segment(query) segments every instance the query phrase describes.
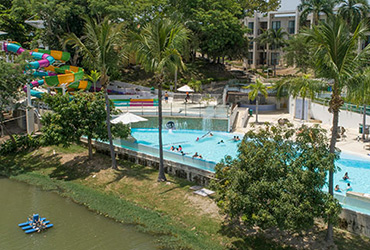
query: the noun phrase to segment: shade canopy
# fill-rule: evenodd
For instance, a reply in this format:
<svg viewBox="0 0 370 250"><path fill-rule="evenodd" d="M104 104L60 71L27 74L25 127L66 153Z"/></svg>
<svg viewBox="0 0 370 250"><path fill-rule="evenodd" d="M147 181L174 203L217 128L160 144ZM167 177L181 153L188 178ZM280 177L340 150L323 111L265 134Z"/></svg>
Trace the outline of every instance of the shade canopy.
<svg viewBox="0 0 370 250"><path fill-rule="evenodd" d="M0 35L5 35L9 33L6 32L0 31Z"/></svg>
<svg viewBox="0 0 370 250"><path fill-rule="evenodd" d="M127 124L139 122L143 121L147 121L147 119L136 115L129 112L122 114L115 118L111 120L111 123L114 124L120 123Z"/></svg>
<svg viewBox="0 0 370 250"><path fill-rule="evenodd" d="M177 89L177 91L182 92L194 92L194 90L187 85L185 85Z"/></svg>

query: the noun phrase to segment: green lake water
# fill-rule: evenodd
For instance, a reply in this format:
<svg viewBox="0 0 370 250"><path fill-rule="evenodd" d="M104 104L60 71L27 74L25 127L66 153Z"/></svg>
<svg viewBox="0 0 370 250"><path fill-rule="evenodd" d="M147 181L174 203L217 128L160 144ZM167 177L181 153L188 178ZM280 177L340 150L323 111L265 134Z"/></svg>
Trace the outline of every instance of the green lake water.
<svg viewBox="0 0 370 250"><path fill-rule="evenodd" d="M108 249L117 249L122 250L135 249L139 250L152 249L156 249L155 238L149 235L143 233L137 232L133 226L124 225L89 211L86 207L79 205L68 199L62 197L55 193L40 190L39 188L23 183L0 177L0 250L17 250L25 249L29 250L58 249L74 250L97 249L101 250ZM37 213L51 221L55 226L40 233L25 234L18 224L26 221L27 217L33 213Z"/></svg>

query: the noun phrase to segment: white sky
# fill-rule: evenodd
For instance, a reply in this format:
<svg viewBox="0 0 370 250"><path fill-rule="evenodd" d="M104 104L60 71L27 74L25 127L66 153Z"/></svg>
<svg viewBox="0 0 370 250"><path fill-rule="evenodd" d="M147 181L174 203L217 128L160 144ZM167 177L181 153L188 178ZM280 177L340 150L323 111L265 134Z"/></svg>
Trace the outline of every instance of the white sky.
<svg viewBox="0 0 370 250"><path fill-rule="evenodd" d="M299 5L301 1L299 0L281 0L281 8L278 10L295 10L298 5Z"/></svg>

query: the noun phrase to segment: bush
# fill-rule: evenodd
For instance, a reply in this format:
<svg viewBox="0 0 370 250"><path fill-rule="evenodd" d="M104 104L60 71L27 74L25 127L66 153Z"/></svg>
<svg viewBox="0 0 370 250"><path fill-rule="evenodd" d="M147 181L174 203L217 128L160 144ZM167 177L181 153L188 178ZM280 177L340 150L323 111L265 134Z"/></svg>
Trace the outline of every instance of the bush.
<svg viewBox="0 0 370 250"><path fill-rule="evenodd" d="M5 155L18 152L23 151L29 150L37 148L41 146L41 142L39 137L38 136L24 135L16 135L14 136L15 142L14 141L10 139L4 142L0 145L0 155Z"/></svg>

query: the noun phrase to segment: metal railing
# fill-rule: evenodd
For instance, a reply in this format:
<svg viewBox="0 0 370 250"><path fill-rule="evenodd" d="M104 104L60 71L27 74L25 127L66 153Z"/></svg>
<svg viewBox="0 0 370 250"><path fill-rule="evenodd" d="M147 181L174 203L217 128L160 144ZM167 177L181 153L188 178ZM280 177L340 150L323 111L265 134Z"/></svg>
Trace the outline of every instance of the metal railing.
<svg viewBox="0 0 370 250"><path fill-rule="evenodd" d="M344 103L341 107L340 109L342 110L363 114L364 110L364 106L360 105L357 105L349 103ZM320 98L318 98L313 100L314 103L320 104L325 106L329 106L330 99ZM366 106L366 114L369 115L370 115L370 105L368 106Z"/></svg>

